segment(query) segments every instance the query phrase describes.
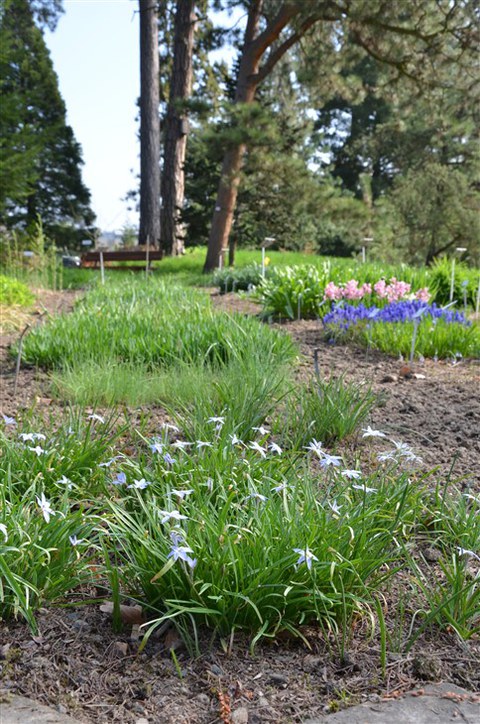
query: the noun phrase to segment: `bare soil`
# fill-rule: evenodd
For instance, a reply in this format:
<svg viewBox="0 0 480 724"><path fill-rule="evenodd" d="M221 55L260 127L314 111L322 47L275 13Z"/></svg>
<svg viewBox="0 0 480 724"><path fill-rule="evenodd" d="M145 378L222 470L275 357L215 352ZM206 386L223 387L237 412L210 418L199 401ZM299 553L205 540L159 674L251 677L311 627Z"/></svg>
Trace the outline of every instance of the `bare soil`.
<svg viewBox="0 0 480 724"><path fill-rule="evenodd" d="M298 722L360 702L394 698L424 683L446 681L472 691L480 691L480 639L463 644L451 633L425 632L408 655L390 652L382 673L378 635L369 637L362 621L355 627L343 654L333 639L327 640L317 628L304 629L305 642L286 635L258 645L252 655L247 641L240 636L226 643L204 637L200 642L200 657L190 656L172 629L153 635L144 651L139 652L138 628L130 625L115 634L110 618L94 601L106 593L101 587L73 596L66 607L50 607L38 613L38 634L34 636L23 622L0 623L0 697L8 691L28 696L88 723L129 722L160 724ZM402 362L379 353L325 343L318 322L300 321L281 325L298 343L303 354L298 377L308 379L313 373L313 350L317 350L320 375L345 375L347 379L371 385L381 396L381 406L374 411L371 424L410 444L423 459L425 469L439 467L435 477L445 479L454 463L452 478L462 478L459 484L480 489L479 467L480 433L479 364L473 361L456 364L427 362L406 375ZM18 338L17 334L0 338L0 387L2 412L13 416L33 407L35 415L62 414L63 406L49 397L48 377L41 370L21 369L14 398L15 361L8 355L8 346ZM33 322L46 307L49 314L70 310L78 293L43 293ZM400 641L405 633L395 613L402 576L384 596L391 638ZM257 313L258 307L231 294L213 296L216 306L245 313ZM349 443L361 453L364 442L361 438ZM162 419L163 410L153 408L151 414Z"/></svg>
<svg viewBox="0 0 480 724"><path fill-rule="evenodd" d="M342 376L348 381L370 386L379 396L379 405L372 414L371 426L386 432L397 439L410 444L422 459L424 469L439 468L439 475L450 475L451 480L462 478L463 485L480 485L480 360L464 360L456 362L425 360L422 364L416 363L412 368L403 361L378 352L348 345L330 344L324 339L321 322L300 320L274 325L290 333L299 346L302 356L299 375L306 380L314 374L314 354L316 350L320 374L323 379ZM249 314L260 312L258 306L233 294L220 295L214 294L211 299L218 308Z"/></svg>

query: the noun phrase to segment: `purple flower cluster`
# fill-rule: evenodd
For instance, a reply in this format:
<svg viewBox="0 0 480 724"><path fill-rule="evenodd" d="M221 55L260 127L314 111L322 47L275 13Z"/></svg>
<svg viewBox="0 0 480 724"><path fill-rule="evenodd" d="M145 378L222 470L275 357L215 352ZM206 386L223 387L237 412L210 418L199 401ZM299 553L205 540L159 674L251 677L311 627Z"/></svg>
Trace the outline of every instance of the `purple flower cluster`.
<svg viewBox="0 0 480 724"><path fill-rule="evenodd" d="M384 307L368 306L361 304L357 306L341 304L334 305L331 312L322 319L325 325L336 325L342 329L347 329L351 326L365 320L369 322L385 322L392 323L407 322L428 317L434 320L441 319L448 323L457 323L467 326L471 324L462 313L440 307L436 303L428 304L418 299L406 301L392 302Z"/></svg>

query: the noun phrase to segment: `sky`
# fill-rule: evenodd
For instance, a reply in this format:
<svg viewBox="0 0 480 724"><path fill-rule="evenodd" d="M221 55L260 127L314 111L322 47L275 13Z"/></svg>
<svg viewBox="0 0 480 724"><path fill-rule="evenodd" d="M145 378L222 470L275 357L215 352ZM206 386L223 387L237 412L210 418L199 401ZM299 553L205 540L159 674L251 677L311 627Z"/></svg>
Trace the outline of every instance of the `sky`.
<svg viewBox="0 0 480 724"><path fill-rule="evenodd" d="M45 37L59 81L59 87L67 108L67 122L72 126L76 139L82 146L84 165L82 174L84 182L92 193L92 207L97 216L97 224L103 231L120 229L126 224L135 224L138 219L136 212L127 212L128 204L122 199L128 191L135 188L139 165L138 124L136 120L140 82L139 71L139 24L136 0L64 0L65 13L60 17L56 30L52 33L45 31Z"/></svg>
<svg viewBox="0 0 480 724"><path fill-rule="evenodd" d="M120 230L123 226L139 223L136 210L127 211L130 204L122 200L128 191L138 187L139 153L137 107L140 85L139 54L139 24L137 0L64 0L65 13L61 16L54 32L45 31L45 37L59 81L59 87L67 109L67 120L82 147L84 164L82 174L84 182L92 194L91 205L97 216L96 224L103 231ZM227 26L235 24L244 15L237 13L232 16L222 13L216 16L218 22ZM234 53L231 48L212 54L212 59L218 60L221 53L227 61L232 62Z"/></svg>

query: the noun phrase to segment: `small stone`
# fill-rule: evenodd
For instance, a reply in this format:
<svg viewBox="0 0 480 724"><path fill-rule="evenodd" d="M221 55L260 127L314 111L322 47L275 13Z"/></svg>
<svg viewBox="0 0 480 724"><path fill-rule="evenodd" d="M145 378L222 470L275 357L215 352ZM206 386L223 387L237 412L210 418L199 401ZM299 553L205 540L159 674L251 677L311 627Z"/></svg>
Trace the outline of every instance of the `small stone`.
<svg viewBox="0 0 480 724"><path fill-rule="evenodd" d="M279 674L275 673L271 673L269 677L270 682L272 683L279 688L286 688L288 685L288 679L286 676Z"/></svg>
<svg viewBox="0 0 480 724"><path fill-rule="evenodd" d="M425 558L426 561L431 562L436 562L440 560L442 556L441 552L437 549L430 547L423 549L423 554Z"/></svg>
<svg viewBox="0 0 480 724"><path fill-rule="evenodd" d="M258 701L258 706L259 708L268 707L270 706L269 701L263 696L259 696Z"/></svg>
<svg viewBox="0 0 480 724"><path fill-rule="evenodd" d="M249 715L247 707L241 707L232 711L230 719L232 724L248 724L249 719Z"/></svg>
<svg viewBox="0 0 480 724"><path fill-rule="evenodd" d="M216 676L222 676L223 672L221 668L217 665L216 664L212 664L209 668L210 672Z"/></svg>
<svg viewBox="0 0 480 724"><path fill-rule="evenodd" d="M138 714L142 715L145 714L145 708L137 702L133 702L131 705L131 709Z"/></svg>
<svg viewBox="0 0 480 724"><path fill-rule="evenodd" d="M89 631L91 627L89 623L86 621L82 619L77 619L73 621L72 626L73 629L79 632L85 632Z"/></svg>
<svg viewBox="0 0 480 724"><path fill-rule="evenodd" d="M128 644L122 641L116 641L114 645L113 649L116 654L120 656L127 656L128 652Z"/></svg>
<svg viewBox="0 0 480 724"><path fill-rule="evenodd" d="M381 382L382 383L393 383L398 382L398 375L392 374L387 374L382 377Z"/></svg>
<svg viewBox="0 0 480 724"><path fill-rule="evenodd" d="M135 724L149 724L149 720L143 717L142 717L135 720Z"/></svg>
<svg viewBox="0 0 480 724"><path fill-rule="evenodd" d="M67 708L62 704L58 704L56 708L59 713L62 714L66 714L67 712Z"/></svg>
<svg viewBox="0 0 480 724"><path fill-rule="evenodd" d="M206 711L210 706L210 699L208 695L203 693L201 693L194 698L194 700L199 707L202 711Z"/></svg>
<svg viewBox="0 0 480 724"><path fill-rule="evenodd" d="M412 663L412 668L415 676L425 681L434 681L440 679L442 676L442 669L441 662L433 656L423 655L417 655Z"/></svg>
<svg viewBox="0 0 480 724"><path fill-rule="evenodd" d="M426 375L419 373L413 373L412 377L415 379L419 380L426 379Z"/></svg>
<svg viewBox="0 0 480 724"><path fill-rule="evenodd" d="M309 654L304 657L302 664L303 670L308 673L314 673L318 672L321 666L325 661L320 657Z"/></svg>

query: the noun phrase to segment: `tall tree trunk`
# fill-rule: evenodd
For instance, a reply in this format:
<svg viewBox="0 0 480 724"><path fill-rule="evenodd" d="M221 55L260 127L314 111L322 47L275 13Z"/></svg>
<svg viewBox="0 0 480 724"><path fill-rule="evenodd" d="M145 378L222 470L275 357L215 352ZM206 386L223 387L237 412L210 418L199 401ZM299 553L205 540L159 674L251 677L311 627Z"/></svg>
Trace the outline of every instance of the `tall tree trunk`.
<svg viewBox="0 0 480 724"><path fill-rule="evenodd" d="M247 24L240 62L234 103L253 103L258 86L289 48L293 46L319 18L317 11L305 14L304 18L288 37L273 49L273 45L290 21L300 15L305 8L304 0L290 0L280 5L277 13L270 21L262 32L259 32L259 24L264 0L252 0L249 6ZM232 225L238 190L240 175L246 148L245 143L226 150L224 158L210 234L204 272L210 271L218 267L220 256L228 245L228 239ZM260 63L264 54L271 48L269 55L261 68Z"/></svg>
<svg viewBox="0 0 480 724"><path fill-rule="evenodd" d="M185 182L184 167L187 142L187 114L181 104L191 96L193 73L193 48L196 19L195 8L195 0L177 0L174 37L174 53L169 102L164 127L164 150L161 189L162 202L161 215L161 231L162 247L167 254L178 255L184 252L185 229L181 219L181 212L183 207Z"/></svg>
<svg viewBox="0 0 480 724"><path fill-rule="evenodd" d="M220 266L220 258L227 246L236 204L240 174L246 149L246 144L240 144L228 149L224 156L212 223L209 237L207 255L204 267L204 272L210 271ZM252 52L252 44L257 36L263 0L255 0L250 7L238 75L234 103L251 103L254 99L258 83L254 77L257 72L261 56Z"/></svg>
<svg viewBox="0 0 480 724"><path fill-rule="evenodd" d="M140 161L140 215L139 244L149 243L160 246L160 133L159 108L159 66L157 9L156 0L139 0L140 22Z"/></svg>

